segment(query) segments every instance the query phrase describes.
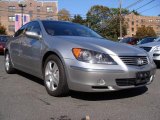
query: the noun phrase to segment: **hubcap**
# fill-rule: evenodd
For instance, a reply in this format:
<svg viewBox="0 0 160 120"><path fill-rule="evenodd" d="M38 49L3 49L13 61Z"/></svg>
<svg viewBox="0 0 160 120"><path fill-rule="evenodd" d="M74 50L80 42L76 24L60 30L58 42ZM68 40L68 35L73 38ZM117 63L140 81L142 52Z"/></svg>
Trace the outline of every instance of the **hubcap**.
<svg viewBox="0 0 160 120"><path fill-rule="evenodd" d="M9 54L6 54L5 59L5 66L7 71L8 71L10 66L10 64L9 60L10 62L9 58Z"/></svg>
<svg viewBox="0 0 160 120"><path fill-rule="evenodd" d="M50 91L55 91L57 89L59 82L59 69L57 65L54 61L49 61L46 66L45 71L45 80L47 87Z"/></svg>

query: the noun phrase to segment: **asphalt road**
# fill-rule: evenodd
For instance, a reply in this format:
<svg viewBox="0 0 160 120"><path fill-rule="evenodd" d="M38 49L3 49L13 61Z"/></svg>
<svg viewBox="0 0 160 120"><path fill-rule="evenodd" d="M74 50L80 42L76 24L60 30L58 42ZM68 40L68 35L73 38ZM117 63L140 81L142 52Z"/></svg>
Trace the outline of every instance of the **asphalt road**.
<svg viewBox="0 0 160 120"><path fill-rule="evenodd" d="M153 83L146 87L139 89L125 90L116 92L104 93L86 93L72 92L66 97L57 98L52 96L48 95L43 85L43 81L37 78L21 72L16 73L11 75L7 74L4 70L3 59L4 59L2 54L0 57L0 120L85 120L86 116L90 118L90 120L160 120L160 70L157 70L156 77Z"/></svg>

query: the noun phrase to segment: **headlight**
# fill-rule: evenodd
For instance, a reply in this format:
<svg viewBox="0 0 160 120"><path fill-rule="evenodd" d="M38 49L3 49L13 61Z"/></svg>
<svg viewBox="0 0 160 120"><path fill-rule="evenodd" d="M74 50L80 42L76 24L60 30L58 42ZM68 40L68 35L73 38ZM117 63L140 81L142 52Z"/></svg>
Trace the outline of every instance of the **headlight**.
<svg viewBox="0 0 160 120"><path fill-rule="evenodd" d="M154 52L160 52L160 46L156 46L158 47L155 47Z"/></svg>
<svg viewBox="0 0 160 120"><path fill-rule="evenodd" d="M73 48L72 50L73 54L77 60L89 63L98 64L103 64L112 65L116 65L117 63L107 54L101 53L94 51L84 49L78 48Z"/></svg>
<svg viewBox="0 0 160 120"><path fill-rule="evenodd" d="M148 56L150 63L153 63L153 58L149 53Z"/></svg>

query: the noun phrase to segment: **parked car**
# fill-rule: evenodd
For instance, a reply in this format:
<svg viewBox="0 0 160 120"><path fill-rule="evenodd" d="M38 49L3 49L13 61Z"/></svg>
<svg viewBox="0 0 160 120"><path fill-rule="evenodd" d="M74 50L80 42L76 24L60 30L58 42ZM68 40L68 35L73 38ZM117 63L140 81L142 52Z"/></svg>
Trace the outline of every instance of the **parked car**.
<svg viewBox="0 0 160 120"><path fill-rule="evenodd" d="M144 38L137 43L137 45L144 44L151 42L152 42L158 37L146 37Z"/></svg>
<svg viewBox="0 0 160 120"><path fill-rule="evenodd" d="M143 44L138 46L141 48L147 51L153 59L159 68L160 66L160 37L156 39L155 38L154 42Z"/></svg>
<svg viewBox="0 0 160 120"><path fill-rule="evenodd" d="M4 53L5 45L9 38L9 36L4 35L0 35L0 53Z"/></svg>
<svg viewBox="0 0 160 120"><path fill-rule="evenodd" d="M47 91L50 95L57 96L61 96L65 94L70 90L82 91L87 92L99 92L112 91L124 89L135 88L145 86L149 84L153 81L156 69L156 67L152 59L148 55L145 51L135 47L110 41L103 38L99 35L93 31L86 27L78 24L67 22L54 21L42 20L37 20L28 23L20 28L15 34L13 40L9 41L5 50L5 69L7 73L13 73L17 69L33 75L45 80L44 83Z"/></svg>
<svg viewBox="0 0 160 120"><path fill-rule="evenodd" d="M121 43L126 43L132 45L136 45L139 40L139 39L132 37L126 37L128 38L124 38L119 41Z"/></svg>

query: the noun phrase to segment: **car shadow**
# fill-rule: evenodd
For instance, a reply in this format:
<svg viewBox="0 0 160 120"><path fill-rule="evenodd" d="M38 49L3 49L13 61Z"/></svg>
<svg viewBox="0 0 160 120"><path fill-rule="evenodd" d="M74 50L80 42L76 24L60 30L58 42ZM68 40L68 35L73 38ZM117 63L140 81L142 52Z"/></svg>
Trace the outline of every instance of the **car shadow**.
<svg viewBox="0 0 160 120"><path fill-rule="evenodd" d="M82 100L91 101L95 101L110 100L121 99L133 97L138 96L144 94L147 90L148 92L148 88L146 87L142 87L140 88L136 88L123 90L110 92L93 93L80 92L74 91L70 91L70 93L66 96L64 97L68 97L71 96L69 97ZM17 74L28 79L41 85L44 86L44 81L41 79L31 75L17 70L16 74Z"/></svg>
<svg viewBox="0 0 160 120"><path fill-rule="evenodd" d="M0 53L0 56L4 56L4 53Z"/></svg>
<svg viewBox="0 0 160 120"><path fill-rule="evenodd" d="M112 100L121 99L133 97L141 95L148 91L148 89L145 85L145 87L136 88L123 90L117 91L108 92L96 93L88 93L78 92L72 91L70 94L71 97L74 98L83 100L92 101L97 101L108 100Z"/></svg>
<svg viewBox="0 0 160 120"><path fill-rule="evenodd" d="M17 74L28 79L41 85L44 86L44 81L41 79L26 73L18 70L16 70L16 74Z"/></svg>

